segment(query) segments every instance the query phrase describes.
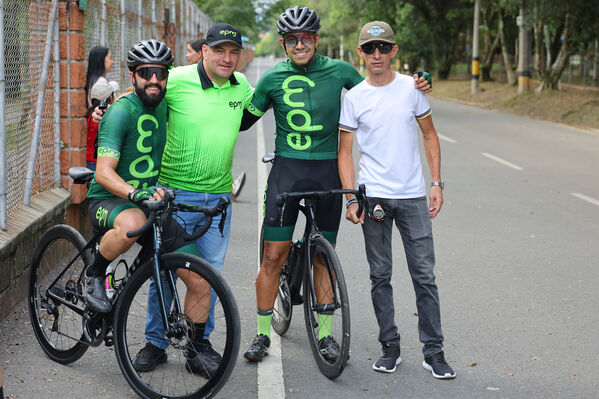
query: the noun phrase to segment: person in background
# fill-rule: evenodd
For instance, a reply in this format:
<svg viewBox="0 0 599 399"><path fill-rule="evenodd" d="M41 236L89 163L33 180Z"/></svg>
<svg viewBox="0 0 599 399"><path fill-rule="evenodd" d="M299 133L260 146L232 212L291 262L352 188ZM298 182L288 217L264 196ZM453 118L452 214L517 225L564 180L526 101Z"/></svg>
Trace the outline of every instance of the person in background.
<svg viewBox="0 0 599 399"><path fill-rule="evenodd" d="M186 58L189 64L196 64L202 61L203 56L202 53L202 46L206 43L206 39L202 38L192 40L187 43L187 49ZM234 201L236 201L245 183L246 177L246 173L242 172L233 182L232 187L232 197Z"/></svg>
<svg viewBox="0 0 599 399"><path fill-rule="evenodd" d="M205 43L205 38L200 38L198 39L192 40L187 43L187 52L185 56L189 64L195 64L199 63L202 59L202 47Z"/></svg>
<svg viewBox="0 0 599 399"><path fill-rule="evenodd" d="M92 105L91 90L95 83L99 81L108 84L105 75L111 72L114 64L111 53L107 47L97 46L91 49L88 57L85 90L86 96L87 122L86 131L87 129L87 143L86 166L95 171L96 165L96 160L94 143L96 138L99 121L94 120L93 115L93 111L97 107ZM118 91L118 83L116 87L114 91Z"/></svg>
<svg viewBox="0 0 599 399"><path fill-rule="evenodd" d="M87 138L86 161L86 167L95 171L97 158L97 134L99 125L100 124L93 119L93 112L96 107L103 111L115 100L115 93L119 91L119 86L117 82L113 81L108 82L106 79L99 79L92 87L90 91L91 106L88 108L87 115Z"/></svg>
<svg viewBox="0 0 599 399"><path fill-rule="evenodd" d="M339 176L344 189L352 189L356 186L352 150L354 135L361 155L358 183L366 185L368 198L367 216L357 216L358 205L355 196L346 194L346 219L362 226L367 259L370 269L371 297L379 329L378 339L382 346L382 355L372 366L375 371L392 373L401 362L400 335L395 320L393 289L391 283L393 265L392 248L392 230L394 221L400 233L415 293L418 312L418 330L424 357L423 366L437 379L454 379L456 375L444 357L439 296L434 273L435 259L432 228L432 221L442 208L444 183L441 179L441 154L438 136L432 121L431 110L426 95L414 88L412 77L393 72L390 65L398 50L392 28L386 22L374 21L364 25L360 32L357 52L364 61L368 72L366 79L348 91L343 101L339 122L340 132L338 162ZM418 127L422 133L423 145L432 179L428 205L419 149Z"/></svg>

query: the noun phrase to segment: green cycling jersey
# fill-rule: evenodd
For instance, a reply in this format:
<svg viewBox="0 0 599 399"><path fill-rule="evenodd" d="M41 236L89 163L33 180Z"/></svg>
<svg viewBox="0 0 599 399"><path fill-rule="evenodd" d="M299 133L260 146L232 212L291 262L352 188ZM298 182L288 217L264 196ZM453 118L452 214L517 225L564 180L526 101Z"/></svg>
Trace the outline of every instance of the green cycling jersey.
<svg viewBox="0 0 599 399"><path fill-rule="evenodd" d="M137 95L133 93L119 99L109 107L99 126L98 135L98 157L105 156L115 158L118 162L115 172L126 182L139 189L156 185L166 138L166 127L167 107L164 99L156 108L146 107ZM100 199L117 197L96 182L94 177L86 197Z"/></svg>
<svg viewBox="0 0 599 399"><path fill-rule="evenodd" d="M289 158L322 160L337 158L338 142L338 124L340 112L340 97L343 88L350 89L365 79L351 64L316 54L311 63L306 66L299 66L288 60L282 62L264 74L257 85L248 111L259 117L265 114L271 104L273 105L276 127L275 154Z"/></svg>

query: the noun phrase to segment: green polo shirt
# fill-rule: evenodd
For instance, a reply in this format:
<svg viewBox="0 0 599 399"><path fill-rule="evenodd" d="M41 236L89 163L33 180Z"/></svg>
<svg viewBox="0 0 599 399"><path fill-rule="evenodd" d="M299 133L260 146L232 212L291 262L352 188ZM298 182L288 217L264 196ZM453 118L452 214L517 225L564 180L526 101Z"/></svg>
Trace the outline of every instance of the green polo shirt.
<svg viewBox="0 0 599 399"><path fill-rule="evenodd" d="M167 136L158 183L169 185L175 188L198 192L222 193L231 192L232 181L231 169L235 145L239 132L243 111L250 103L254 91L243 74L235 72L223 86L219 86L211 81L204 70L203 63L195 65L182 66L172 69L169 76L165 98L168 106L168 115Z"/></svg>

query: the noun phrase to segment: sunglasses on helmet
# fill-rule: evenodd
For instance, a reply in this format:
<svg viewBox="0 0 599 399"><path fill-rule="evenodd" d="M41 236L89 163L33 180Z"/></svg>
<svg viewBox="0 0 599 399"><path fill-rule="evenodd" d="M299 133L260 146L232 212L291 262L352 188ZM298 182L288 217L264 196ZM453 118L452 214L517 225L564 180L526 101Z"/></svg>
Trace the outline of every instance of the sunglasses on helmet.
<svg viewBox="0 0 599 399"><path fill-rule="evenodd" d="M160 81L167 79L168 75L168 68L151 66L149 67L141 67L135 71L142 79L146 80L150 80L155 73L157 78Z"/></svg>
<svg viewBox="0 0 599 399"><path fill-rule="evenodd" d="M284 42L286 46L291 47L296 47L300 40L303 46L308 46L315 42L315 35L311 33L304 33L300 35L286 34L284 37Z"/></svg>
<svg viewBox="0 0 599 399"><path fill-rule="evenodd" d="M378 47L380 53L382 54L386 54L390 53L394 45L395 44L387 43L368 43L361 45L361 47L362 51L366 54L373 54Z"/></svg>

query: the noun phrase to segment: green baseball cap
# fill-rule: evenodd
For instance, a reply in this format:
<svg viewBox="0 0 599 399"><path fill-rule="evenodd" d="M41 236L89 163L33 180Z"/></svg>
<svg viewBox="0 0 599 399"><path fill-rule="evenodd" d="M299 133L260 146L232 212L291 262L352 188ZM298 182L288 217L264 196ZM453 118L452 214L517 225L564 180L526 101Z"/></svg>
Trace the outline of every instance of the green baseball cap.
<svg viewBox="0 0 599 399"><path fill-rule="evenodd" d="M372 42L383 42L388 43L395 44L395 40L394 33L390 25L384 22L380 21L373 21L365 24L362 28L360 32L359 39L359 46L363 46L361 45Z"/></svg>

